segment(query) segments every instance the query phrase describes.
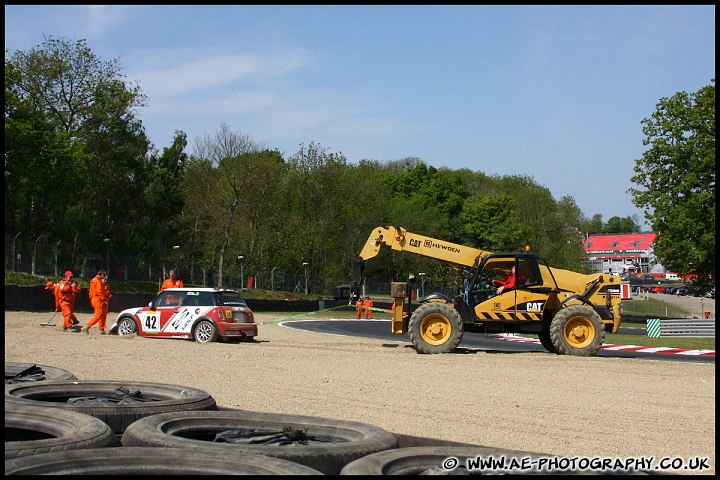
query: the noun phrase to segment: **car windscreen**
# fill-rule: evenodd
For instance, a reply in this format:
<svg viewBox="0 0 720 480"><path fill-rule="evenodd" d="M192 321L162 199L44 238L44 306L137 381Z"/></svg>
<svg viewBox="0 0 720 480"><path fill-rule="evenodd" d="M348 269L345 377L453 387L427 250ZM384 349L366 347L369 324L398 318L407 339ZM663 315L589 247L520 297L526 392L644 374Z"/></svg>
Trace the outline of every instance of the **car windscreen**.
<svg viewBox="0 0 720 480"><path fill-rule="evenodd" d="M237 306L246 305L245 300L240 293L236 292L217 292L218 305L222 305Z"/></svg>

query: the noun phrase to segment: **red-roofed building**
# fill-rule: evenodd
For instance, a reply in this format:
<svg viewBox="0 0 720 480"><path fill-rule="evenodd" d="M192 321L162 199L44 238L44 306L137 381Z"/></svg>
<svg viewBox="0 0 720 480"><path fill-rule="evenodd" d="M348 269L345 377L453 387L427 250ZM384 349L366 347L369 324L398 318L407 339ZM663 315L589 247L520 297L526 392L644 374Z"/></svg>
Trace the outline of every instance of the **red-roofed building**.
<svg viewBox="0 0 720 480"><path fill-rule="evenodd" d="M584 244L586 254L585 261L592 265L592 272L611 272L618 275L629 274L642 274L651 273L651 268L656 267L653 252L653 245L656 235L652 233L640 233L638 234L617 234L587 235ZM662 274L664 278L664 268Z"/></svg>

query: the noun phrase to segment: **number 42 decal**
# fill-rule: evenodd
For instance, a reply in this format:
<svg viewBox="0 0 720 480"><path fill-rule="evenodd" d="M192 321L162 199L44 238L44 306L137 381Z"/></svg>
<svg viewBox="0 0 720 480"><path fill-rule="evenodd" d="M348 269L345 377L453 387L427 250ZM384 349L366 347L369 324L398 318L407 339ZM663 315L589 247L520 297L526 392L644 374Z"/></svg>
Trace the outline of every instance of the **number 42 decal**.
<svg viewBox="0 0 720 480"><path fill-rule="evenodd" d="M159 312L146 312L141 320L143 325L143 330L147 333L157 333L159 329Z"/></svg>

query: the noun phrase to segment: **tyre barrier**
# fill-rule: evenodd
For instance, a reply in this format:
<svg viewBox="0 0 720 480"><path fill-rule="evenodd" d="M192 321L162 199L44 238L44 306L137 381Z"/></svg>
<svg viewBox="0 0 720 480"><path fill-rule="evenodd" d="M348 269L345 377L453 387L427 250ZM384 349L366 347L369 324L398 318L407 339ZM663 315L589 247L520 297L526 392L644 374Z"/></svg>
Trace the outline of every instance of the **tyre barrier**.
<svg viewBox="0 0 720 480"><path fill-rule="evenodd" d="M45 380L49 381L62 380L77 380L77 378L72 372L56 367L44 365L39 365L31 363L11 362L5 362L5 384L41 381Z"/></svg>
<svg viewBox="0 0 720 480"><path fill-rule="evenodd" d="M44 474L67 475L222 475L322 475L319 471L290 461L258 455L244 454L231 455L221 452L205 450L190 450L143 447L123 447L119 448L99 448L47 453L5 460L5 475L35 475Z"/></svg>
<svg viewBox="0 0 720 480"><path fill-rule="evenodd" d="M5 460L19 457L59 451L121 446L119 441L108 425L101 420L88 415L72 411L64 411L35 406L30 406L18 403L5 402Z"/></svg>
<svg viewBox="0 0 720 480"><path fill-rule="evenodd" d="M116 435L121 435L129 425L141 418L161 413L200 410L217 410L216 400L205 391L185 386L145 382L97 381L82 381L78 380L11 384L5 386L5 403L11 402L82 413L95 417L108 424ZM133 401L133 393L118 398L118 390L135 393L135 399L142 396L141 401Z"/></svg>
<svg viewBox="0 0 720 480"><path fill-rule="evenodd" d="M123 447L148 447L179 448L187 450L205 449L217 452L226 457L239 453L256 454L283 459L305 465L328 475L336 475L350 462L375 452L398 448L397 438L391 433L371 425L355 422L307 416L267 413L239 410L219 411L188 411L148 416L138 420L127 427L121 440ZM269 438L291 430L323 440L316 443L309 442L277 443L219 443L215 438L239 429L259 430Z"/></svg>
<svg viewBox="0 0 720 480"><path fill-rule="evenodd" d="M543 458L547 459L549 455L536 453L477 446L416 446L383 451L368 455L349 463L341 470L340 475L505 475L528 474L532 475L565 474L590 474L599 472L585 471L574 471L540 468L538 461ZM516 468L488 468L487 463L483 466L476 460L480 457L487 459L492 458L496 467L498 461L503 461L509 467L511 459L516 459L516 465L524 464L529 467L521 469ZM629 471L613 471L612 474L647 474L647 472L627 470ZM602 470L601 474L609 474Z"/></svg>

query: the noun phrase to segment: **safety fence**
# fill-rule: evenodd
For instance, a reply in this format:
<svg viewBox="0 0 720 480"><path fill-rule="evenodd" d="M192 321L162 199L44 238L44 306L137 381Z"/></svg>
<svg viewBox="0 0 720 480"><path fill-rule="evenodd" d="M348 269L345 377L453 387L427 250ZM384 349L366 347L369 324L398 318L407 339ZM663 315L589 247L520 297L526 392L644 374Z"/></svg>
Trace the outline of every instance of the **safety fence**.
<svg viewBox="0 0 720 480"><path fill-rule="evenodd" d="M656 319L647 319L647 333L648 337L715 337L715 318L701 319Z"/></svg>
<svg viewBox="0 0 720 480"><path fill-rule="evenodd" d="M151 281L159 284L167 278L169 269L174 269L186 285L247 289L255 288L276 291L333 296L337 286L351 283L351 278L333 278L312 274L313 270L301 268L285 269L278 267L271 269L254 269L248 264L237 261L232 257L224 263L222 278L218 275L217 266L203 261L192 261L175 252L167 254L133 255L121 254L113 250L111 241L107 242L105 251L92 251L79 253L71 257L63 254L62 245L43 243L41 236L31 242L23 241L21 236L5 236L4 262L6 271L22 272L43 277L63 277L65 270L71 270L76 277L88 280L94 277L99 266L106 268L112 286L112 280L137 281ZM390 296L390 281L364 280L361 286L361 296ZM452 297L458 292L451 287L436 285L429 278L412 292L419 297L426 293L438 291Z"/></svg>

